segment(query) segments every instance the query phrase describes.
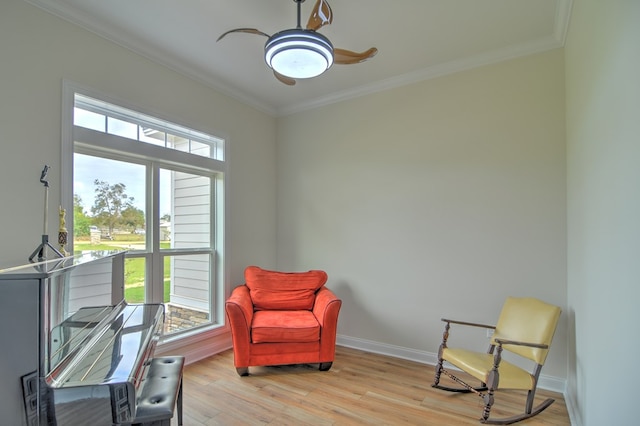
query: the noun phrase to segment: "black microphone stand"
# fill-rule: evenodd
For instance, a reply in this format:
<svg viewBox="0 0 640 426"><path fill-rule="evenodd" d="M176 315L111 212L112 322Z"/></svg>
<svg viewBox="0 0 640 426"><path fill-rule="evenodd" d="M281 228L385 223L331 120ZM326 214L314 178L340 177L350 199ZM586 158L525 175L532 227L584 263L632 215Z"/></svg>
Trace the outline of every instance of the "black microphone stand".
<svg viewBox="0 0 640 426"><path fill-rule="evenodd" d="M49 184L46 178L47 173L50 168L47 164L41 172L40 182L43 183L45 189L44 204L44 221L42 239L41 243L29 257L29 261L33 263L33 259L37 256L38 261L42 261L46 259L46 249L47 247L53 251L57 255L61 258L65 256L49 243L49 237L47 232L48 218L48 198Z"/></svg>

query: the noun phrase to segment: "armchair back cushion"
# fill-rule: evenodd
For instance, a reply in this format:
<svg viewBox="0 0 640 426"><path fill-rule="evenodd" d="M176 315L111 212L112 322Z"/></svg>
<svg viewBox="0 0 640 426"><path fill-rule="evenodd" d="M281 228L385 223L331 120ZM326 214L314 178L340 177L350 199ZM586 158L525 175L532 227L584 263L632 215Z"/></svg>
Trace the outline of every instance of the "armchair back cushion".
<svg viewBox="0 0 640 426"><path fill-rule="evenodd" d="M508 297L505 302L496 325L495 331L492 337L492 344L496 344L495 339L497 338L535 343L550 346L554 335L561 312L561 308L546 303L537 299L525 297L521 298ZM504 349L513 352L538 364L544 365L549 349L544 349L521 345L505 345Z"/></svg>
<svg viewBox="0 0 640 426"><path fill-rule="evenodd" d="M328 278L326 272L319 270L311 270L307 272L282 272L265 270L256 266L250 266L245 269L245 279L255 310L312 310L316 291L324 285Z"/></svg>

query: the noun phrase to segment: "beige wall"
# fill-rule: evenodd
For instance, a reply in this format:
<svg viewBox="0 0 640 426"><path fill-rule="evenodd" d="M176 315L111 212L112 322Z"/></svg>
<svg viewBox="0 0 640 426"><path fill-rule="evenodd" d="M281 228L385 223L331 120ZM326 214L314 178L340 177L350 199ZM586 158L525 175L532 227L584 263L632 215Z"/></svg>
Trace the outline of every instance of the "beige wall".
<svg viewBox="0 0 640 426"><path fill-rule="evenodd" d="M566 231L564 81L563 50L558 50L467 71L281 118L278 123L278 266L283 269L302 270L319 267L328 271L329 285L344 301L339 327L341 342L420 360L433 361L441 338L443 316L494 323L505 296L534 296L566 308ZM560 380L547 385L562 387L566 374L566 319L564 315L544 374ZM461 333L467 344L485 347L487 339L481 332Z"/></svg>
<svg viewBox="0 0 640 426"><path fill-rule="evenodd" d="M576 0L574 4L566 47L568 182L568 293L571 341L570 345L568 402L574 409L575 424L589 426L638 424L636 386L640 378L637 366L640 343L638 327L640 317L640 183L640 2L619 0L605 2L594 0Z"/></svg>
<svg viewBox="0 0 640 426"><path fill-rule="evenodd" d="M50 213L49 233L55 238L58 227L56 210L60 202L61 127L62 81L67 79L161 116L196 129L228 137L227 155L230 160L227 240L231 255L230 278L232 283L242 282L244 266L249 263L275 265L275 122L274 118L238 102L84 30L19 0L3 0L0 4L0 185L2 240L0 255L2 262L24 262L39 243L42 232L43 202L43 186L37 181L44 164L50 165Z"/></svg>

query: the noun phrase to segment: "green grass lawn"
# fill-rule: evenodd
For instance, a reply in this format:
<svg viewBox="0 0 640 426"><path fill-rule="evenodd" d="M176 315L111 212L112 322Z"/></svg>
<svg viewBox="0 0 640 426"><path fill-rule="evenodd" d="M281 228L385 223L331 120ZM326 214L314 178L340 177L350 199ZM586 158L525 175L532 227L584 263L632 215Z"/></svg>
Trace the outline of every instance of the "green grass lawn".
<svg viewBox="0 0 640 426"><path fill-rule="evenodd" d="M144 303L144 292L145 288L143 286L129 287L125 286L125 300L129 303ZM164 303L169 302L170 285L170 281L165 279L164 286Z"/></svg>

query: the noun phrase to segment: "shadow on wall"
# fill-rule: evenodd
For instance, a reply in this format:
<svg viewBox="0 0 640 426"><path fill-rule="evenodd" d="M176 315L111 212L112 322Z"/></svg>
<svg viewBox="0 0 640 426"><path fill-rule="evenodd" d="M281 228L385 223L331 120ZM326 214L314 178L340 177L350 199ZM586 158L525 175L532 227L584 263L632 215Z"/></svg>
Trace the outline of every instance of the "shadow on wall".
<svg viewBox="0 0 640 426"><path fill-rule="evenodd" d="M415 327L399 329L390 327L390 324L398 324L398 321L389 321L389 316L395 316L404 320L404 315L401 310L392 307L386 312L377 312L370 310L359 295L347 281L341 280L327 285L343 302L338 323L338 335L350 340L347 345L367 350L367 346L378 346L374 348L369 348L377 352L384 351L383 347L388 346L390 355L395 345L392 341L416 341ZM424 343L424 335L418 338ZM406 348L397 346L397 349L408 349ZM357 340L362 340L360 345Z"/></svg>
<svg viewBox="0 0 640 426"><path fill-rule="evenodd" d="M577 383L577 377L585 377L584 372L581 367L581 360L579 360L576 351L576 332L575 311L572 309L567 309L566 313L567 323L567 349L568 353L567 388L565 395L567 406L570 411L570 417L579 425L584 424L580 415L583 411L580 407L579 401L582 400L585 394L584 383ZM582 395L582 399L577 397Z"/></svg>

